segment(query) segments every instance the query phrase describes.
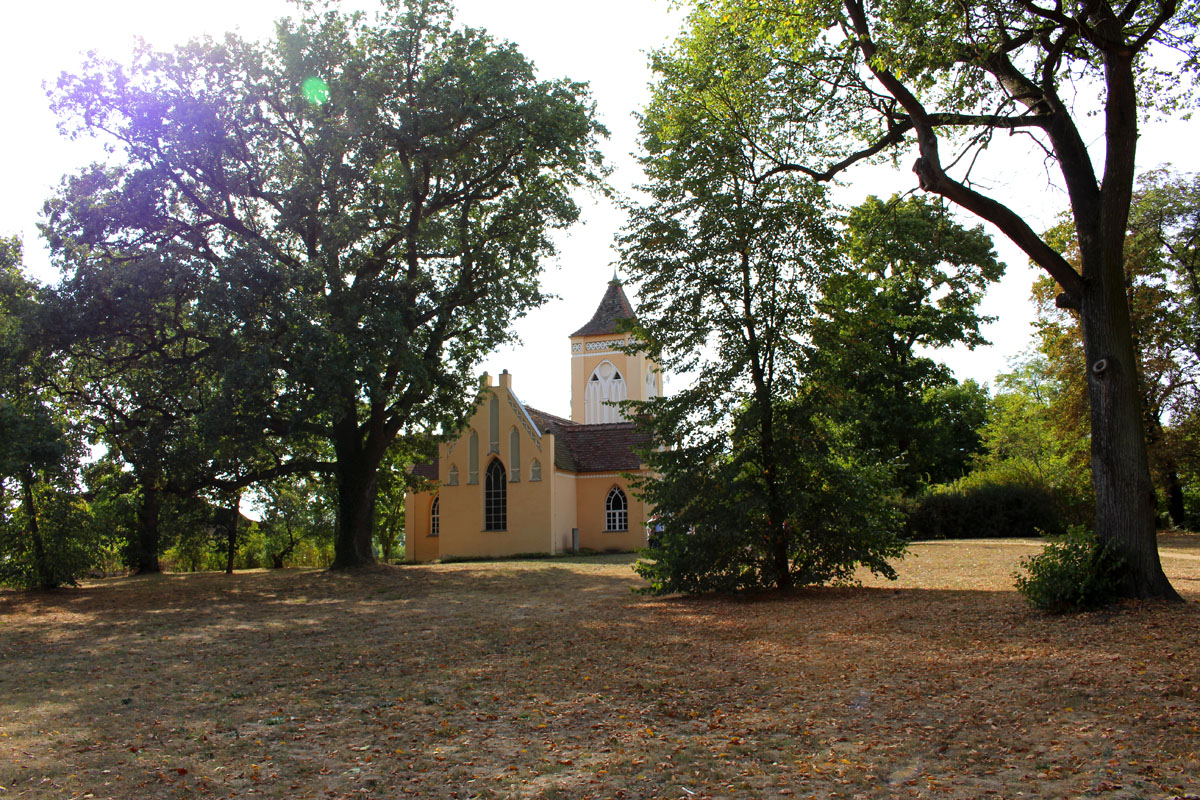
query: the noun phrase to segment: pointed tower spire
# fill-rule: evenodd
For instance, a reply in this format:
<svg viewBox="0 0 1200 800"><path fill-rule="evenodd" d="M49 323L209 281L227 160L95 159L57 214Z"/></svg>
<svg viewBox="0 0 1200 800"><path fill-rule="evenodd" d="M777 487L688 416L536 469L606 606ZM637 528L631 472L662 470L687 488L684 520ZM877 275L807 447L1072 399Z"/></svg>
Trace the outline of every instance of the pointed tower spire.
<svg viewBox="0 0 1200 800"><path fill-rule="evenodd" d="M607 289L590 321L578 330L571 334L572 337L617 333L617 321L623 319L633 319L635 315L631 305L623 290L621 283L614 271L614 279L608 283Z"/></svg>

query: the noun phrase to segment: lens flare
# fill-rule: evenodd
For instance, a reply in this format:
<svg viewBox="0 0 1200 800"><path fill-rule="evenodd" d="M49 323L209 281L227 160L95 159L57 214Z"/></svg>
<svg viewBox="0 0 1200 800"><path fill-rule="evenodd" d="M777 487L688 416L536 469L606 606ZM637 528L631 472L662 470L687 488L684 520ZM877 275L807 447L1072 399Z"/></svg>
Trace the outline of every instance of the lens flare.
<svg viewBox="0 0 1200 800"><path fill-rule="evenodd" d="M319 77L311 76L303 80L301 87L301 92L304 98L313 105L320 106L328 102L330 97L329 87L325 81Z"/></svg>

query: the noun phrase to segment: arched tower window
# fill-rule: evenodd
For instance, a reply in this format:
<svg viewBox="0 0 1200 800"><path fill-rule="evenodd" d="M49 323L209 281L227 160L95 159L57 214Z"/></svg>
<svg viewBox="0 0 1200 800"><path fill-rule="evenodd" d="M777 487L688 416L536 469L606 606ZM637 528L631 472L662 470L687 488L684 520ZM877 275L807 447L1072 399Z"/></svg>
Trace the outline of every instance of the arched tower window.
<svg viewBox="0 0 1200 800"><path fill-rule="evenodd" d="M499 415L500 405L498 396L492 392L489 403L489 455L499 453Z"/></svg>
<svg viewBox="0 0 1200 800"><path fill-rule="evenodd" d="M468 484L479 484L479 438L477 432L472 430L468 443Z"/></svg>
<svg viewBox="0 0 1200 800"><path fill-rule="evenodd" d="M499 531L506 530L507 525L506 512L506 481L505 470L499 459L493 459L487 468L485 480L484 515L484 531Z"/></svg>
<svg viewBox="0 0 1200 800"><path fill-rule="evenodd" d="M459 485L459 471L456 465L451 465L449 469L448 478L448 485L453 486Z"/></svg>
<svg viewBox="0 0 1200 800"><path fill-rule="evenodd" d="M432 502L430 514L430 536L435 537L440 536L440 496L435 496Z"/></svg>
<svg viewBox="0 0 1200 800"><path fill-rule="evenodd" d="M614 486L610 491L605 501L606 519L606 531L628 531L628 504L626 496L619 486Z"/></svg>
<svg viewBox="0 0 1200 800"><path fill-rule="evenodd" d="M510 482L520 482L521 461L520 446L520 434L518 429L514 426L510 431L509 444L509 454Z"/></svg>
<svg viewBox="0 0 1200 800"><path fill-rule="evenodd" d="M625 379L612 362L605 360L596 367L588 381L585 393L585 424L610 423L625 421L620 409L607 403L625 400L629 397Z"/></svg>
<svg viewBox="0 0 1200 800"><path fill-rule="evenodd" d="M535 458L531 461L529 473L529 480L533 482L542 480L542 468L539 460Z"/></svg>
<svg viewBox="0 0 1200 800"><path fill-rule="evenodd" d="M655 370L652 366L648 366L646 376L646 401L658 396L657 374Z"/></svg>

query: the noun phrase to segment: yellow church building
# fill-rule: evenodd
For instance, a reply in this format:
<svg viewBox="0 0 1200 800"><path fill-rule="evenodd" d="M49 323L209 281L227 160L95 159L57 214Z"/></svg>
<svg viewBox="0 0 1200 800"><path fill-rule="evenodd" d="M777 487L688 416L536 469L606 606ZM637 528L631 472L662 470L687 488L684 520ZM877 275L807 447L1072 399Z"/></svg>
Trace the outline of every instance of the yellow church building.
<svg viewBox="0 0 1200 800"><path fill-rule="evenodd" d="M632 494L626 475L646 470L633 448L644 440L613 402L627 399L646 400L660 394L660 369L647 355L622 353L628 335L618 330L618 321L635 316L619 280L613 277L591 321L570 335L571 383L571 419L565 419L524 405L514 392L512 376L505 370L494 383L490 375L473 416L456 439L442 443L434 463L416 467L414 472L434 482L432 491L407 494L405 519L406 557L411 561L569 552L575 546L596 551L632 550L645 546L650 509Z"/></svg>

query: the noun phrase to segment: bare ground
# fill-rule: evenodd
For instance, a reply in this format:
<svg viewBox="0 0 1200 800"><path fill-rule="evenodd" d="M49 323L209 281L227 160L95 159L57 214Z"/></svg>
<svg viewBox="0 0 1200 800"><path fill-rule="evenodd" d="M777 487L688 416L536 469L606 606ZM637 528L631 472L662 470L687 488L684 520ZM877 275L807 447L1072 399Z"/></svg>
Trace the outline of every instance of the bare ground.
<svg viewBox="0 0 1200 800"><path fill-rule="evenodd" d="M301 571L182 575L105 580L50 595L0 592L0 798L371 797L471 798L1048 797L1164 798L1200 793L1200 537L1176 536L1162 539L1163 565L1188 604L1129 604L1104 612L1055 619L1029 610L1010 586L1018 560L1040 545L1022 540L917 544L893 584L864 577L863 588L808 590L789 597L656 599L636 595L630 556L377 568L353 575Z"/></svg>

